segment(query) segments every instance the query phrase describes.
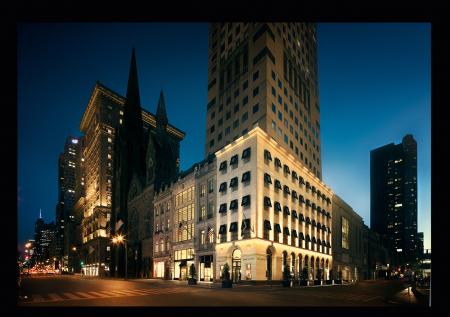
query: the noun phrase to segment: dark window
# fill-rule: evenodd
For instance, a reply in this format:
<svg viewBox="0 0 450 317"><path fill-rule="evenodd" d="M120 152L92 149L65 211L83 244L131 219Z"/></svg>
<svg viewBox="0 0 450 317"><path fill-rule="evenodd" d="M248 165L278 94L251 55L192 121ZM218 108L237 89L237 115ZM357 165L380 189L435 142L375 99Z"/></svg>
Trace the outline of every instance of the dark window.
<svg viewBox="0 0 450 317"><path fill-rule="evenodd" d="M257 78L258 80L259 75L259 71L256 71L253 75L253 80L254 82Z"/></svg>
<svg viewBox="0 0 450 317"><path fill-rule="evenodd" d="M275 224L274 229L275 227L275 233L281 233L281 228L279 224Z"/></svg>
<svg viewBox="0 0 450 317"><path fill-rule="evenodd" d="M250 171L245 172L242 176L242 180L241 181L245 183L245 182L249 182L250 180Z"/></svg>
<svg viewBox="0 0 450 317"><path fill-rule="evenodd" d="M239 95L239 89L237 89L234 93L234 97L238 97Z"/></svg>
<svg viewBox="0 0 450 317"><path fill-rule="evenodd" d="M241 228L242 235L244 239L249 238L250 238L250 232L251 226L250 219L245 219L242 221Z"/></svg>
<svg viewBox="0 0 450 317"><path fill-rule="evenodd" d="M273 54L272 53L269 48L265 47L254 57L253 61L253 65L255 65L256 64L266 56L268 56L274 65L275 63L275 58Z"/></svg>
<svg viewBox="0 0 450 317"><path fill-rule="evenodd" d="M305 182L302 176L299 176L299 183L305 185Z"/></svg>
<svg viewBox="0 0 450 317"><path fill-rule="evenodd" d="M264 220L264 229L267 230L272 230L270 221L268 220Z"/></svg>
<svg viewBox="0 0 450 317"><path fill-rule="evenodd" d="M223 118L220 118L218 121L218 126L222 126L223 122Z"/></svg>
<svg viewBox="0 0 450 317"><path fill-rule="evenodd" d="M284 185L284 189L283 189L285 194L289 194L288 195L290 194L290 190L288 186L286 185Z"/></svg>
<svg viewBox="0 0 450 317"><path fill-rule="evenodd" d="M304 204L305 202L304 196L300 194L299 200L301 201L299 202Z"/></svg>
<svg viewBox="0 0 450 317"><path fill-rule="evenodd" d="M238 206L238 201L236 198L234 201L233 199L230 203L230 208L228 209L233 210L237 210Z"/></svg>
<svg viewBox="0 0 450 317"><path fill-rule="evenodd" d="M242 122L245 122L248 118L248 112L245 112L242 116Z"/></svg>
<svg viewBox="0 0 450 317"><path fill-rule="evenodd" d="M215 117L215 112L214 110L211 114L211 119L214 119Z"/></svg>
<svg viewBox="0 0 450 317"><path fill-rule="evenodd" d="M253 107L253 114L257 112L259 109L259 104L255 104Z"/></svg>
<svg viewBox="0 0 450 317"><path fill-rule="evenodd" d="M269 197L265 196L264 199L264 207L272 207L271 201Z"/></svg>
<svg viewBox="0 0 450 317"><path fill-rule="evenodd" d="M259 91L259 87L256 87L253 91L253 96L256 97L254 96L258 95Z"/></svg>
<svg viewBox="0 0 450 317"><path fill-rule="evenodd" d="M284 167L284 171L286 174L290 174L290 170L288 166L285 164Z"/></svg>
<svg viewBox="0 0 450 317"><path fill-rule="evenodd" d="M243 84L243 90L247 89L248 87L248 80L246 80Z"/></svg>
<svg viewBox="0 0 450 317"><path fill-rule="evenodd" d="M231 112L230 111L226 113L226 120L230 119L231 115Z"/></svg>
<svg viewBox="0 0 450 317"><path fill-rule="evenodd" d="M299 219L301 222L305 222L305 219L303 214L301 213L300 212Z"/></svg>
<svg viewBox="0 0 450 317"><path fill-rule="evenodd" d="M276 158L275 159L275 167L277 167L281 168L282 166L280 159Z"/></svg>
<svg viewBox="0 0 450 317"><path fill-rule="evenodd" d="M294 229L292 229L292 234L293 238L298 238L297 231Z"/></svg>
<svg viewBox="0 0 450 317"><path fill-rule="evenodd" d="M284 206L283 211L284 211L284 215L286 216L290 215L289 207L288 206Z"/></svg>
<svg viewBox="0 0 450 317"><path fill-rule="evenodd" d="M210 127L210 133L213 133L215 129L215 126L214 125Z"/></svg>
<svg viewBox="0 0 450 317"><path fill-rule="evenodd" d="M211 148L214 144L214 139L210 140L210 146Z"/></svg>
<svg viewBox="0 0 450 317"><path fill-rule="evenodd" d="M221 183L219 188L219 192L223 192L227 190L227 184L228 183L225 182Z"/></svg>
<svg viewBox="0 0 450 317"><path fill-rule="evenodd" d="M243 105L246 105L248 102L248 96L247 96L245 97L244 97L243 101Z"/></svg>
<svg viewBox="0 0 450 317"><path fill-rule="evenodd" d="M242 159L249 159L251 155L251 148L249 147L245 149L242 154Z"/></svg>
<svg viewBox="0 0 450 317"><path fill-rule="evenodd" d="M292 190L292 199L298 199L298 196L296 191L294 190Z"/></svg>
<svg viewBox="0 0 450 317"><path fill-rule="evenodd" d="M292 171L292 179L294 180L298 180L298 176L296 172L297 171Z"/></svg>
<svg viewBox="0 0 450 317"><path fill-rule="evenodd" d="M237 188L238 186L238 177L235 177L231 179L230 184L230 188Z"/></svg>
<svg viewBox="0 0 450 317"><path fill-rule="evenodd" d="M292 216L294 219L298 219L297 211L296 210L292 210Z"/></svg>
<svg viewBox="0 0 450 317"><path fill-rule="evenodd" d="M250 195L247 195L242 198L241 206L250 206Z"/></svg>
<svg viewBox="0 0 450 317"><path fill-rule="evenodd" d="M272 78L275 82L276 79L276 75L274 71L272 69L271 76L272 74Z"/></svg>
<svg viewBox="0 0 450 317"><path fill-rule="evenodd" d="M288 227L284 227L284 233L283 231L284 235L290 236L290 232Z"/></svg>

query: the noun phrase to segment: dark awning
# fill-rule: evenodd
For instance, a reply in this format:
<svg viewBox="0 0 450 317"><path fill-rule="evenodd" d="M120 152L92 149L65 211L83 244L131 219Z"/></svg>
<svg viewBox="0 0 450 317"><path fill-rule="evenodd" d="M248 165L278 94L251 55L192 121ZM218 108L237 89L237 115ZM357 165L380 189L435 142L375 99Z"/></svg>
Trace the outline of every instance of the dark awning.
<svg viewBox="0 0 450 317"><path fill-rule="evenodd" d="M292 216L294 219L298 219L297 211L296 210L292 210Z"/></svg>
<svg viewBox="0 0 450 317"><path fill-rule="evenodd" d="M293 179L298 180L298 176L296 171L292 171L292 177Z"/></svg>
<svg viewBox="0 0 450 317"><path fill-rule="evenodd" d="M306 206L310 207L311 205L311 203L309 199L306 199Z"/></svg>
<svg viewBox="0 0 450 317"><path fill-rule="evenodd" d="M251 152L251 148L249 147L245 149L242 154L242 159L246 159L250 158Z"/></svg>
<svg viewBox="0 0 450 317"><path fill-rule="evenodd" d="M316 187L314 186L312 186L312 193L316 193Z"/></svg>
<svg viewBox="0 0 450 317"><path fill-rule="evenodd" d="M301 240L305 240L305 238L303 232L299 232L299 237Z"/></svg>
<svg viewBox="0 0 450 317"><path fill-rule="evenodd" d="M327 218L331 218L331 216L329 212L326 213Z"/></svg>
<svg viewBox="0 0 450 317"><path fill-rule="evenodd" d="M314 203L311 204L313 210L317 209L316 208L316 204Z"/></svg>
<svg viewBox="0 0 450 317"><path fill-rule="evenodd" d="M264 179L265 183L270 184L272 184L271 176L267 173L264 174Z"/></svg>
<svg viewBox="0 0 450 317"><path fill-rule="evenodd" d="M294 238L298 238L297 231L294 229L292 229L292 235Z"/></svg>
<svg viewBox="0 0 450 317"><path fill-rule="evenodd" d="M307 234L306 237L306 242L310 242L311 240L309 234Z"/></svg>
<svg viewBox="0 0 450 317"><path fill-rule="evenodd" d="M285 164L284 167L284 172L288 174L290 174L290 170L288 166Z"/></svg>
<svg viewBox="0 0 450 317"><path fill-rule="evenodd" d="M247 195L242 198L241 206L249 206L251 202L250 195Z"/></svg>
<svg viewBox="0 0 450 317"><path fill-rule="evenodd" d="M179 266L182 267L187 266L187 260L181 260Z"/></svg>
<svg viewBox="0 0 450 317"><path fill-rule="evenodd" d="M237 222L232 222L230 225L229 233L230 232L236 232L237 230Z"/></svg>
<svg viewBox="0 0 450 317"><path fill-rule="evenodd" d="M299 176L299 180L300 184L306 185L305 184L305 182L303 177L301 176Z"/></svg>
<svg viewBox="0 0 450 317"><path fill-rule="evenodd" d="M326 225L324 224L322 224L322 230L325 231L326 231Z"/></svg>
<svg viewBox="0 0 450 317"><path fill-rule="evenodd" d="M290 212L288 206L284 206L283 209L285 215L290 215Z"/></svg>
<svg viewBox="0 0 450 317"><path fill-rule="evenodd" d="M286 185L284 185L284 193L286 194L290 194L290 190L288 186Z"/></svg>
<svg viewBox="0 0 450 317"><path fill-rule="evenodd" d="M219 169L219 171L226 170L227 166L227 161L222 161L224 162L221 162Z"/></svg>
<svg viewBox="0 0 450 317"><path fill-rule="evenodd" d="M268 220L264 220L264 228L267 230L272 230L270 221Z"/></svg>
<svg viewBox="0 0 450 317"><path fill-rule="evenodd" d="M250 171L245 172L242 176L242 178L241 182L249 182L250 180Z"/></svg>
<svg viewBox="0 0 450 317"><path fill-rule="evenodd" d="M319 222L317 222L317 227L318 229L322 229L321 223Z"/></svg>
<svg viewBox="0 0 450 317"><path fill-rule="evenodd" d="M275 211L279 212L280 211L282 210L281 206L279 202L275 201L274 205Z"/></svg>
<svg viewBox="0 0 450 317"><path fill-rule="evenodd" d="M318 207L316 208L318 213L321 213L322 211L320 206L316 206Z"/></svg>
<svg viewBox="0 0 450 317"><path fill-rule="evenodd" d="M267 160L273 161L272 160L271 154L269 150L264 150L264 158Z"/></svg>
<svg viewBox="0 0 450 317"><path fill-rule="evenodd" d="M327 197L326 200L328 204L331 204L331 201L329 197Z"/></svg>
<svg viewBox="0 0 450 317"><path fill-rule="evenodd" d="M288 227L284 227L284 234L286 235L290 235L289 228Z"/></svg>
<svg viewBox="0 0 450 317"><path fill-rule="evenodd" d="M230 161L230 165L234 165L238 163L238 156L237 154L233 156L232 156Z"/></svg>
<svg viewBox="0 0 450 317"><path fill-rule="evenodd" d="M327 241L327 247L330 248L331 248L331 246L329 241Z"/></svg>
<svg viewBox="0 0 450 317"><path fill-rule="evenodd" d="M225 203L221 204L219 209L219 213L223 213L227 211L227 205L228 204Z"/></svg>
<svg viewBox="0 0 450 317"><path fill-rule="evenodd" d="M238 201L236 198L234 201L233 199L230 203L230 210L234 210L238 208Z"/></svg>
<svg viewBox="0 0 450 317"><path fill-rule="evenodd" d="M311 186L309 182L307 180L306 184L306 188L311 188Z"/></svg>
<svg viewBox="0 0 450 317"><path fill-rule="evenodd" d="M296 191L294 190L292 190L292 198L294 199L298 199L298 196Z"/></svg>
<svg viewBox="0 0 450 317"><path fill-rule="evenodd" d="M267 207L272 207L271 201L269 197L265 196L264 199L264 206Z"/></svg>
<svg viewBox="0 0 450 317"><path fill-rule="evenodd" d="M322 245L322 242L320 238L317 239L317 244L320 245Z"/></svg>
<svg viewBox="0 0 450 317"><path fill-rule="evenodd" d="M280 159L276 158L275 159L275 166L278 167L282 167L282 165Z"/></svg>
<svg viewBox="0 0 450 317"><path fill-rule="evenodd" d="M309 217L306 217L306 222L307 224L311 224L311 221Z"/></svg>
<svg viewBox="0 0 450 317"><path fill-rule="evenodd" d="M299 217L300 221L304 222L305 220L304 216L301 212Z"/></svg>
<svg viewBox="0 0 450 317"><path fill-rule="evenodd" d="M220 226L219 230L219 234L223 234L226 233L226 229L227 225L225 224L224 224Z"/></svg>
<svg viewBox="0 0 450 317"><path fill-rule="evenodd" d="M319 190L317 190L317 197L320 198L321 198L321 191Z"/></svg>
<svg viewBox="0 0 450 317"><path fill-rule="evenodd" d="M327 245L325 241L326 240L322 240L322 246L324 247L328 246Z"/></svg>
<svg viewBox="0 0 450 317"><path fill-rule="evenodd" d="M301 194L299 199L301 203L305 203L305 200L303 194L302 196Z"/></svg>
<svg viewBox="0 0 450 317"><path fill-rule="evenodd" d="M229 187L232 188L237 187L238 185L238 177L235 177L231 179Z"/></svg>
<svg viewBox="0 0 450 317"><path fill-rule="evenodd" d="M275 224L274 226L276 234L277 233L281 233L281 228L279 224Z"/></svg>
<svg viewBox="0 0 450 317"><path fill-rule="evenodd" d="M313 236L311 240L313 243L316 243L316 238Z"/></svg>
<svg viewBox="0 0 450 317"><path fill-rule="evenodd" d="M313 219L311 223L313 224L311 225L315 227L316 225L316 221Z"/></svg>
<svg viewBox="0 0 450 317"><path fill-rule="evenodd" d="M275 189L281 189L282 188L281 184L279 180L275 180Z"/></svg>
<svg viewBox="0 0 450 317"><path fill-rule="evenodd" d="M224 182L220 184L219 191L220 192L226 191L227 187L227 183L225 182Z"/></svg>

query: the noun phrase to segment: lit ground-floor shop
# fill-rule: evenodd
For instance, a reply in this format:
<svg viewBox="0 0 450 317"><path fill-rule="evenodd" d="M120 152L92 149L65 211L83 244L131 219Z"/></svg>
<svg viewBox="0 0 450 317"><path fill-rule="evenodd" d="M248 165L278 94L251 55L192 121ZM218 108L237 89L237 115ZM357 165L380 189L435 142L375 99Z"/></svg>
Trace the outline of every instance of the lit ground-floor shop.
<svg viewBox="0 0 450 317"><path fill-rule="evenodd" d="M244 280L253 281L282 280L285 266L289 268L291 277L295 279L303 278L309 280L326 280L330 278L330 271L332 267L332 258L329 248L323 247L318 248L322 252L290 246L261 239L249 239L245 240L222 243L216 245L216 254L215 277L219 280L226 262L230 269L230 277L235 282ZM314 244L311 248L317 248Z"/></svg>

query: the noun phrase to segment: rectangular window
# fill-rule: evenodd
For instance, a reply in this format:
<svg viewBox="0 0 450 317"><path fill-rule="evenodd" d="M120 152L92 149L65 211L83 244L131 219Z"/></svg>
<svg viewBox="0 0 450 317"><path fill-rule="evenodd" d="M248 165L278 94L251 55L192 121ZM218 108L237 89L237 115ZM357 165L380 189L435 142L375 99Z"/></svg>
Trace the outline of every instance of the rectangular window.
<svg viewBox="0 0 450 317"><path fill-rule="evenodd" d="M276 107L272 102L272 111L275 115L276 113Z"/></svg>
<svg viewBox="0 0 450 317"><path fill-rule="evenodd" d="M253 80L254 82L257 78L258 80L259 75L259 71L256 71L253 75Z"/></svg>
<svg viewBox="0 0 450 317"><path fill-rule="evenodd" d="M259 87L255 87L257 88L254 88L253 92L253 96L254 98L257 94L258 96L259 91Z"/></svg>
<svg viewBox="0 0 450 317"><path fill-rule="evenodd" d="M239 120L235 120L233 123L233 127L234 129L238 127L239 125Z"/></svg>
<svg viewBox="0 0 450 317"><path fill-rule="evenodd" d="M244 107L248 102L248 96L247 96L245 98L244 96L243 102Z"/></svg>
<svg viewBox="0 0 450 317"><path fill-rule="evenodd" d="M272 129L276 131L276 125L274 121L272 119Z"/></svg>
<svg viewBox="0 0 450 317"><path fill-rule="evenodd" d="M272 78L275 82L276 78L276 75L274 71L272 69L271 75L272 73Z"/></svg>
<svg viewBox="0 0 450 317"><path fill-rule="evenodd" d="M258 112L259 108L259 104L257 104L253 106L253 114L257 112Z"/></svg>
<svg viewBox="0 0 450 317"><path fill-rule="evenodd" d="M243 84L243 90L246 90L248 87L248 80L246 80Z"/></svg>
<svg viewBox="0 0 450 317"><path fill-rule="evenodd" d="M340 218L342 219L342 248L347 249L349 249L349 225L348 220L344 217Z"/></svg>
<svg viewBox="0 0 450 317"><path fill-rule="evenodd" d="M279 110L278 112L278 118L281 122L282 120L282 114Z"/></svg>
<svg viewBox="0 0 450 317"><path fill-rule="evenodd" d="M276 96L276 90L273 86L272 88L272 94L275 98Z"/></svg>
<svg viewBox="0 0 450 317"><path fill-rule="evenodd" d="M242 116L242 122L245 122L248 118L248 112L245 112Z"/></svg>

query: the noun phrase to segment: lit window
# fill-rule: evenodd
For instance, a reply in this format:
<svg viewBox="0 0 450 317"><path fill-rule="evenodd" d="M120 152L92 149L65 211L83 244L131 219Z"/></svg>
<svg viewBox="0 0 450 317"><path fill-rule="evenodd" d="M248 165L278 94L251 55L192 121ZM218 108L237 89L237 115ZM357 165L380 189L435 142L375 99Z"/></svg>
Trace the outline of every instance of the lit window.
<svg viewBox="0 0 450 317"><path fill-rule="evenodd" d="M110 138L108 138L108 142L111 143L112 143L112 139Z"/></svg>

